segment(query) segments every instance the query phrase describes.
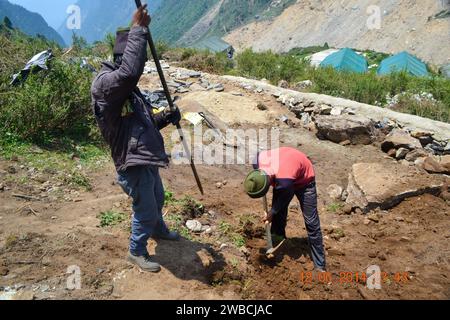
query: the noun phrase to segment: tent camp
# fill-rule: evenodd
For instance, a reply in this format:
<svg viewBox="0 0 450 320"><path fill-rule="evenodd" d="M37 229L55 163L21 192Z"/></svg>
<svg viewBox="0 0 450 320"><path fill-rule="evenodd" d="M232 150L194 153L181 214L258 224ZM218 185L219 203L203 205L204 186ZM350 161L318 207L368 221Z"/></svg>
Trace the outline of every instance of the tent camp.
<svg viewBox="0 0 450 320"><path fill-rule="evenodd" d="M215 36L213 36L205 39L196 44L194 47L198 49L208 50L212 52L225 52L234 51L233 47L229 44L220 38Z"/></svg>
<svg viewBox="0 0 450 320"><path fill-rule="evenodd" d="M412 55L405 51L385 59L381 63L378 69L378 75L385 75L389 74L393 72L399 72L404 71L412 75L417 76L428 76L427 66L421 61Z"/></svg>
<svg viewBox="0 0 450 320"><path fill-rule="evenodd" d="M341 71L348 71L360 73L366 73L368 70L368 64L366 60L363 56L357 54L356 52L349 48L344 48L335 53L332 54L325 58L320 65L322 67L332 66L334 68Z"/></svg>

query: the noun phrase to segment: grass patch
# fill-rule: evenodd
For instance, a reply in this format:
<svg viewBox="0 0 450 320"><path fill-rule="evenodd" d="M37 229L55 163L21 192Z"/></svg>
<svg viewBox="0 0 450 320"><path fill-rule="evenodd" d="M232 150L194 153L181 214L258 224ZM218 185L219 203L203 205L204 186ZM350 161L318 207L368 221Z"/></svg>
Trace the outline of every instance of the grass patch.
<svg viewBox="0 0 450 320"><path fill-rule="evenodd" d="M101 212L97 217L100 221L100 227L104 228L107 227L112 227L120 224L126 220L127 216L127 215L121 212L118 212L111 210L105 212Z"/></svg>
<svg viewBox="0 0 450 320"><path fill-rule="evenodd" d="M219 224L218 229L221 235L229 240L232 244L238 248L245 246L245 240L244 238L237 228L233 227L230 223L223 221L222 220Z"/></svg>
<svg viewBox="0 0 450 320"><path fill-rule="evenodd" d="M344 206L343 204L337 203L333 203L327 206L327 211L333 213L335 213L341 210Z"/></svg>
<svg viewBox="0 0 450 320"><path fill-rule="evenodd" d="M190 232L184 224L185 220L181 214L168 214L165 219L168 223L169 224L169 228L172 229L180 234L180 235L186 239L190 240L194 239Z"/></svg>

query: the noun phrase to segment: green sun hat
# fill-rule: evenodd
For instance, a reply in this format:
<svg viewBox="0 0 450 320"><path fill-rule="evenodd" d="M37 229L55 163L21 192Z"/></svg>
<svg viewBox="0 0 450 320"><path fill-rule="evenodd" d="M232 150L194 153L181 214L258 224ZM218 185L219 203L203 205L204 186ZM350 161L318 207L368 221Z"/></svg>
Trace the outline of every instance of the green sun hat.
<svg viewBox="0 0 450 320"><path fill-rule="evenodd" d="M254 199L261 198L266 195L270 187L270 180L268 175L264 171L260 170L255 170L250 172L246 178L244 182L244 188L246 192L250 197Z"/></svg>

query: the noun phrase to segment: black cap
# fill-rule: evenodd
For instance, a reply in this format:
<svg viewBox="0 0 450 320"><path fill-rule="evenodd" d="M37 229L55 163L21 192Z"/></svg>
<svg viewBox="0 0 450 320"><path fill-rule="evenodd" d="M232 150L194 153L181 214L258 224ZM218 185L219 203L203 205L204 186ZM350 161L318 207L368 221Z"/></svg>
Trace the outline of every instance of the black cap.
<svg viewBox="0 0 450 320"><path fill-rule="evenodd" d="M116 39L113 51L114 56L115 55L123 55L127 45L129 32L130 32L130 28L121 28L117 30L116 35Z"/></svg>

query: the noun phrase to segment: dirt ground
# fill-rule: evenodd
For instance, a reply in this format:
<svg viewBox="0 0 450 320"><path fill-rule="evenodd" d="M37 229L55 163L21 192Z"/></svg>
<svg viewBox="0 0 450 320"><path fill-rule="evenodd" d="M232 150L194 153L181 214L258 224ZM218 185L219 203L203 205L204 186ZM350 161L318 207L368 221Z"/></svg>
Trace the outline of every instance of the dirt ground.
<svg viewBox="0 0 450 320"><path fill-rule="evenodd" d="M163 267L159 274L144 273L126 263L129 227L126 223L117 227L99 228L98 213L113 209L131 213L130 202L115 182L114 167L110 164L102 166L90 174L93 189L89 191L81 191L70 200L26 200L15 197L14 194L33 194L33 190L28 190L17 184L7 184L9 190L0 191L0 292L13 288L19 293L15 298L32 299L301 299L450 299L449 249L450 211L449 203L438 197L427 195L408 199L388 211L377 212L377 219L369 220L361 213L344 213L340 204L329 198L326 189L331 183L346 187L349 172L353 164L359 162L390 162L376 145L346 147L317 139L313 132L295 125L295 116L280 107L274 98L233 87L226 84L225 93L241 91L245 99L264 103L268 110L251 110L258 115L246 114L243 124L236 118L228 118L234 127L261 128L261 124L253 124L247 119L254 119L259 123L265 116L267 123L264 127L277 126L281 131L281 144L298 148L312 158L317 174L320 215L327 254L328 278L324 279L313 273L304 223L297 202L293 202L290 209L287 233L289 239L272 261L261 256L265 243L261 220L262 208L260 201L251 200L242 192L242 183L250 165L223 165L217 166L197 165L205 190L204 197L198 191L187 165L175 165L161 171L165 186L178 199L188 195L204 205L205 213L199 220L212 226L213 233L193 234L179 242L149 241L149 251ZM370 290L365 287L364 274L370 265L378 265L381 269L382 289ZM78 266L81 273L81 289L71 290L67 288L70 266ZM245 239L245 247L239 248L222 234L226 224ZM7 167L19 164L1 160L0 165L3 180L8 174ZM287 115L292 121L290 126L276 120L280 115ZM165 212L167 220L176 213L172 207L166 207ZM203 105L208 102L202 92L201 98ZM214 105L204 106L210 111L214 111ZM189 98L195 100L195 93L189 93ZM167 140L171 132L165 132Z"/></svg>

